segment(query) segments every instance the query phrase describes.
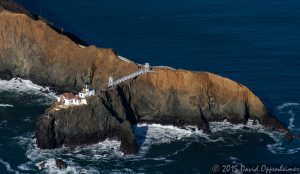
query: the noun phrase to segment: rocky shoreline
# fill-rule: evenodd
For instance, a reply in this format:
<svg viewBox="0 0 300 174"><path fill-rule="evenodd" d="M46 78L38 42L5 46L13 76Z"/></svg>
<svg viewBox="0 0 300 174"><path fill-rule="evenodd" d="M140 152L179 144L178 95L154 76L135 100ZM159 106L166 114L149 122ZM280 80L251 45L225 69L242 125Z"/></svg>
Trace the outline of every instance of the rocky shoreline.
<svg viewBox="0 0 300 174"><path fill-rule="evenodd" d="M64 146L75 146L96 143L107 138L115 138L121 140L121 150L127 154L136 153L138 149L131 126L140 123L155 123L178 126L193 125L209 133L209 122L226 120L235 124L246 123L250 119L255 120L261 124L276 130L283 132L287 131L284 125L268 112L261 100L243 85L226 78L207 72L193 72L185 70L176 70L160 67L151 67L155 73L145 74L123 83L109 90L103 91L106 86L109 77L121 77L137 71L141 66L133 62L124 61L111 49L97 48L93 46L83 47L68 35L62 34L43 19L35 18L25 10L16 10L21 8L17 5L6 5L14 2L1 0L0 5L0 78L8 78L19 77L30 80L37 84L49 86L59 92L79 92L86 82L101 94L88 98L88 105L76 106L56 111L53 104L38 121L36 133L38 148L55 148Z"/></svg>

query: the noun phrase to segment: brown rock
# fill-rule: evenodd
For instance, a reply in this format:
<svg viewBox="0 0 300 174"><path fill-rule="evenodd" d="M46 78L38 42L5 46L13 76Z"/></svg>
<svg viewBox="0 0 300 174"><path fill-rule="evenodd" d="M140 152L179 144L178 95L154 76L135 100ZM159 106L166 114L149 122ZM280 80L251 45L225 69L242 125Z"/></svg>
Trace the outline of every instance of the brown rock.
<svg viewBox="0 0 300 174"><path fill-rule="evenodd" d="M18 3L12 0L0 0L0 9L2 8L8 10L12 12L18 13L22 13L32 17L34 16L22 6Z"/></svg>

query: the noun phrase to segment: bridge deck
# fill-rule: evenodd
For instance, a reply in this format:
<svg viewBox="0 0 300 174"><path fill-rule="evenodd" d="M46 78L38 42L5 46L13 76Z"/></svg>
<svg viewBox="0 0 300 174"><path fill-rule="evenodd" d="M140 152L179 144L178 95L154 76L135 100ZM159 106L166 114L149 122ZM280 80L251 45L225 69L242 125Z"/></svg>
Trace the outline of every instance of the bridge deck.
<svg viewBox="0 0 300 174"><path fill-rule="evenodd" d="M110 86L114 86L119 84L123 82L134 78L140 75L150 72L150 70L143 69L141 70L140 70L136 72L129 75L128 75L116 80L117 81L114 81L112 85L108 85L110 88Z"/></svg>

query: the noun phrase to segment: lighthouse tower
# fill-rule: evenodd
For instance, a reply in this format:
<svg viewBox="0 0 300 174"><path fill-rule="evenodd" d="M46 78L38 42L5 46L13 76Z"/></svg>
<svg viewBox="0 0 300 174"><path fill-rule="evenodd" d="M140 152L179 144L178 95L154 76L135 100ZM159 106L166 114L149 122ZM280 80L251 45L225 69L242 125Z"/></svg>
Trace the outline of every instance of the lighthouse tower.
<svg viewBox="0 0 300 174"><path fill-rule="evenodd" d="M113 86L114 80L113 82L113 77L109 77L108 84L108 86Z"/></svg>

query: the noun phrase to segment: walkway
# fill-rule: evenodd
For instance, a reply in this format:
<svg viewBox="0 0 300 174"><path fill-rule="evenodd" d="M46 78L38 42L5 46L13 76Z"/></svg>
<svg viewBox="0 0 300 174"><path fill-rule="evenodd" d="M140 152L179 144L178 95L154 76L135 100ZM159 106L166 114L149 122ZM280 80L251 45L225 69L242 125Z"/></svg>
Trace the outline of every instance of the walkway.
<svg viewBox="0 0 300 174"><path fill-rule="evenodd" d="M109 87L111 87L119 84L123 82L134 78L140 75L145 74L149 72L150 72L150 67L148 63L146 63L144 67L144 69L142 69L129 75L123 77L114 81L112 77L109 77L108 86Z"/></svg>

